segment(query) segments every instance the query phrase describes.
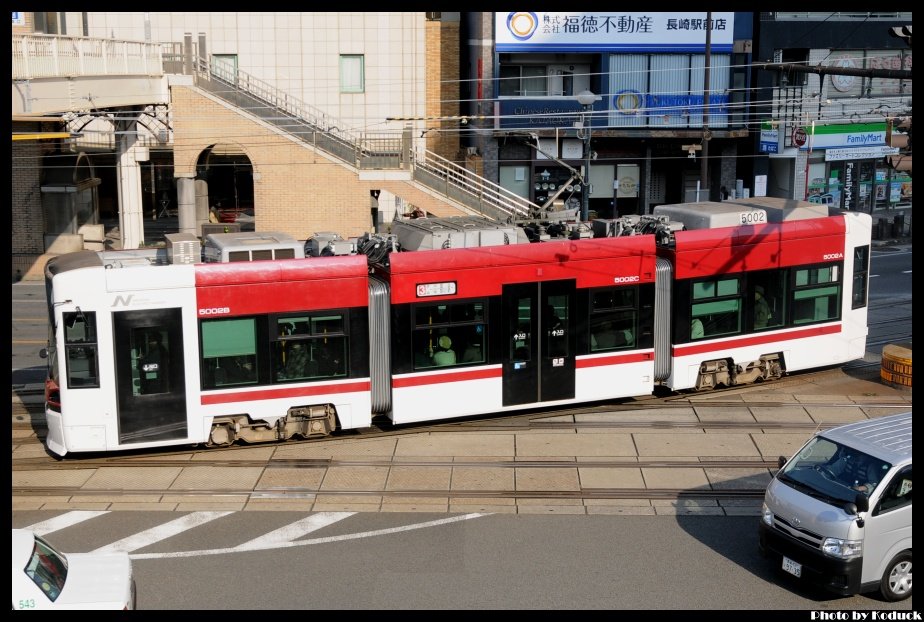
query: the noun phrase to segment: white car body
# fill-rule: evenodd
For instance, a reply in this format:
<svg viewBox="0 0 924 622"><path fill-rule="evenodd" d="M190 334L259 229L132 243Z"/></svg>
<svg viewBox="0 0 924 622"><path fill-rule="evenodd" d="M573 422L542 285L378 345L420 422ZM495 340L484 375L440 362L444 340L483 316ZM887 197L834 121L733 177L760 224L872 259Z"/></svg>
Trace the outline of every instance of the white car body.
<svg viewBox="0 0 924 622"><path fill-rule="evenodd" d="M109 609L122 610L135 609L135 590L131 561L127 553L62 553L32 531L23 529L12 529L11 557L12 561L12 606L13 610L74 609L101 610Z"/></svg>

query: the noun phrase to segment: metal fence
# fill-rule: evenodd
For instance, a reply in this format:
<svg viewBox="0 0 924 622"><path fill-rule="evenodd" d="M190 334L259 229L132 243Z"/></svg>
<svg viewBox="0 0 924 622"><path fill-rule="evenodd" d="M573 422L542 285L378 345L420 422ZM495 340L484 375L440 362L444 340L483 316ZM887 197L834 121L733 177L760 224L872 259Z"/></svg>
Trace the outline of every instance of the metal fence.
<svg viewBox="0 0 924 622"><path fill-rule="evenodd" d="M52 35L29 34L12 36L12 80L23 80L41 78L92 76L99 75L140 75L157 76L164 75L161 44L82 37L71 37Z"/></svg>
<svg viewBox="0 0 924 622"><path fill-rule="evenodd" d="M197 86L283 130L310 145L358 169L411 170L413 180L487 217L500 220L524 218L538 210L540 206L425 148L412 153L410 137L403 133L371 133L346 130L340 121L265 82L231 66L199 58L195 62Z"/></svg>

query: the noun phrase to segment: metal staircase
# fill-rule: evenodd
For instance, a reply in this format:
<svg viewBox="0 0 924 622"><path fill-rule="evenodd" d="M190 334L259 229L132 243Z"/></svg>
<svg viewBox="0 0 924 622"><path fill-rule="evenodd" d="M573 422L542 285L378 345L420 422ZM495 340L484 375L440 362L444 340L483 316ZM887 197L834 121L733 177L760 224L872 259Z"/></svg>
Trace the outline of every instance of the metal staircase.
<svg viewBox="0 0 924 622"><path fill-rule="evenodd" d="M445 198L447 202L459 204L478 215L504 222L527 218L539 211L540 206L529 201L429 150L413 148L410 130L404 130L401 134L346 131L337 119L281 91L269 84L230 66L199 57L194 64L194 77L196 86L279 129L356 170L404 170L410 173L409 183L416 183Z"/></svg>

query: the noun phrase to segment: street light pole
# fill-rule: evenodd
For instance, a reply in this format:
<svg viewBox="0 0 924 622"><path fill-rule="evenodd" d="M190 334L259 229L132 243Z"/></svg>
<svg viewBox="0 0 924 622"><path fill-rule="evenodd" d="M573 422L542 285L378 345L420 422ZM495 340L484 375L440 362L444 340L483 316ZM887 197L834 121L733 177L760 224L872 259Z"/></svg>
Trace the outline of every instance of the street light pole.
<svg viewBox="0 0 924 622"><path fill-rule="evenodd" d="M588 90L579 93L576 97L583 109L582 120L582 127L584 142L584 162L581 215L581 221L586 222L589 217L590 172L591 150L591 118L590 113L592 110L593 102L601 98Z"/></svg>

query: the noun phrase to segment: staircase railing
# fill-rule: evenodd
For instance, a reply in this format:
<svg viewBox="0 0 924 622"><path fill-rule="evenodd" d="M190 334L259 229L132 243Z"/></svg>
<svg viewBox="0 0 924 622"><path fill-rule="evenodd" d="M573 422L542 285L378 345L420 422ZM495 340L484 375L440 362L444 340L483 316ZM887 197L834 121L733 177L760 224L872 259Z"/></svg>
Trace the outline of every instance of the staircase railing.
<svg viewBox="0 0 924 622"><path fill-rule="evenodd" d="M257 78L237 69L232 65L198 58L195 74L197 86L254 115L343 162L359 169L410 170L414 181L484 216L498 220L525 218L540 207L522 197L431 151L424 149L413 151L408 134L356 132L347 128L337 119Z"/></svg>

